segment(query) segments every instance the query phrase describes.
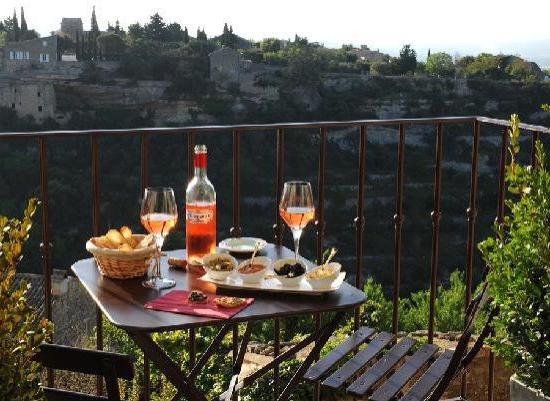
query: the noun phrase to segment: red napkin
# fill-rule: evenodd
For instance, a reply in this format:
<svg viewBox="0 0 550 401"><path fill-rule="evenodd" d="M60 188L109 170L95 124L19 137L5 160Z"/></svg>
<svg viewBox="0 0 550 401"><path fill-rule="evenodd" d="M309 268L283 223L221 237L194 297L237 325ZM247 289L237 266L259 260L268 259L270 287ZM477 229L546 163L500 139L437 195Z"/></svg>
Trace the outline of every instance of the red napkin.
<svg viewBox="0 0 550 401"><path fill-rule="evenodd" d="M190 315L202 316L223 319L230 318L245 308L253 302L255 298L246 298L244 303L238 307L230 308L224 308L215 304L214 299L222 297L217 295L205 294L209 298L205 304L191 303L188 300L188 295L191 291L179 290L174 290L156 299L145 304L145 308L150 309Z"/></svg>

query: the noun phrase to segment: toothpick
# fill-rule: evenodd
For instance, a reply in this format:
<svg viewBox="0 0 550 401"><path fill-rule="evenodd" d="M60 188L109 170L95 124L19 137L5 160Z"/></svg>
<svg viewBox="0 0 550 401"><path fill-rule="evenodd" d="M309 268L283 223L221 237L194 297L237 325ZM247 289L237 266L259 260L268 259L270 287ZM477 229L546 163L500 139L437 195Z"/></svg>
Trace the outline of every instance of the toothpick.
<svg viewBox="0 0 550 401"><path fill-rule="evenodd" d="M251 259L250 265L253 265L254 259L259 249L261 243L259 242L261 241L256 241L253 253Z"/></svg>
<svg viewBox="0 0 550 401"><path fill-rule="evenodd" d="M336 248L332 247L334 248L331 248L331 251L329 255L325 261L323 265L323 267L325 267L335 255L337 252Z"/></svg>

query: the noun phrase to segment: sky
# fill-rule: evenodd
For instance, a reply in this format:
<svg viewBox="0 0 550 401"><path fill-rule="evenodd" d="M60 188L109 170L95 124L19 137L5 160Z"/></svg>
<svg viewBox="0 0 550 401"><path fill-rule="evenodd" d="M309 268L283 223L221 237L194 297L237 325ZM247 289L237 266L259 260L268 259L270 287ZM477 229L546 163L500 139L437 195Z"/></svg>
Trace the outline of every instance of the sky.
<svg viewBox="0 0 550 401"><path fill-rule="evenodd" d="M396 55L404 43L411 43L421 58L428 51L445 51L453 55L475 54L482 51L513 54L534 58L545 66L550 66L550 26L547 19L550 14L550 0L459 0L385 0L381 1L363 0L278 0L269 2L258 0L205 1L197 0L157 0L153 1L131 0L0 0L0 17L4 18L23 5L28 25L44 36L59 28L61 17L82 17L85 29L89 28L92 7L95 5L100 28L105 29L108 21L114 24L117 18L124 27L137 21L144 22L155 12L159 12L166 22L177 22L188 27L193 36L198 26L204 27L208 36L219 35L225 22L233 26L234 32L245 38L258 40L265 37L293 38L297 34L330 47L339 47L342 43L365 44L372 49L379 49Z"/></svg>

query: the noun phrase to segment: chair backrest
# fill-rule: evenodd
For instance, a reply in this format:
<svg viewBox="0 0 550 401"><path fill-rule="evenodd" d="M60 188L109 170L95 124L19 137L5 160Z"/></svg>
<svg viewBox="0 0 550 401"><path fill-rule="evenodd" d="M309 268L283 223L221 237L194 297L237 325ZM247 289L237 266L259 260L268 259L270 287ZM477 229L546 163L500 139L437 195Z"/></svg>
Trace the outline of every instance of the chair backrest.
<svg viewBox="0 0 550 401"><path fill-rule="evenodd" d="M460 337L448 367L440 380L426 400L427 401L436 401L440 399L452 380L460 373L465 370L481 349L485 340L492 332L491 322L499 310L494 308L488 311L488 316L482 329L473 346L468 351L468 345L472 337L475 322L479 314L490 300L489 299L487 290L488 284L485 280L487 272L483 276L484 282L481 290L477 296L473 298L466 309L465 318L465 327Z"/></svg>
<svg viewBox="0 0 550 401"><path fill-rule="evenodd" d="M43 387L46 398L50 401L66 401L70 400L83 401L120 401L120 394L117 378L131 380L134 376L133 361L129 356L116 353L102 351L83 349L51 344L43 344L33 359L39 362L45 367L55 369L100 376L104 377L107 393L107 397L94 396L90 395L47 387Z"/></svg>

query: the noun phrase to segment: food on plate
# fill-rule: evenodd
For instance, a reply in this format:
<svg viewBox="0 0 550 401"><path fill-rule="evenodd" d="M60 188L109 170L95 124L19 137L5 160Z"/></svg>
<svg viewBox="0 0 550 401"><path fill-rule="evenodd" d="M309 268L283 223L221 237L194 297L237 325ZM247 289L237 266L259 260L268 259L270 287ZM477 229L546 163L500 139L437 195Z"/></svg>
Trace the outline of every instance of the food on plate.
<svg viewBox="0 0 550 401"><path fill-rule="evenodd" d="M170 257L172 258L168 258L168 263L170 266L177 267L182 269L186 269L187 267L187 261L186 259L182 259L174 258Z"/></svg>
<svg viewBox="0 0 550 401"><path fill-rule="evenodd" d="M339 273L339 270L334 267L335 263L331 263L329 264L325 264L314 269L306 273L306 279L317 280L328 278L335 276Z"/></svg>
<svg viewBox="0 0 550 401"><path fill-rule="evenodd" d="M99 248L118 250L126 252L131 252L138 249L146 248L152 245L154 240L153 236L148 235L139 241L133 234L130 228L126 226L122 226L119 230L115 229L111 229L104 235L92 238L91 242Z"/></svg>
<svg viewBox="0 0 550 401"><path fill-rule="evenodd" d="M196 290L194 290L190 292L188 296L188 300L190 303L203 304L207 302L208 298L202 291Z"/></svg>
<svg viewBox="0 0 550 401"><path fill-rule="evenodd" d="M277 267L276 266L274 270L277 276L289 278L295 278L300 276L304 274L306 270L304 266L300 263L296 262L290 262L282 265L282 266Z"/></svg>
<svg viewBox="0 0 550 401"><path fill-rule="evenodd" d="M238 272L242 274L253 274L261 271L265 269L264 265L258 264L246 264L238 269Z"/></svg>
<svg viewBox="0 0 550 401"><path fill-rule="evenodd" d="M208 260L205 264L208 268L214 271L218 271L222 272L229 271L233 270L234 267L230 260L219 258L218 259L214 259Z"/></svg>
<svg viewBox="0 0 550 401"><path fill-rule="evenodd" d="M227 308L234 308L242 305L247 301L243 298L235 297L224 296L215 299L215 303L220 307Z"/></svg>

